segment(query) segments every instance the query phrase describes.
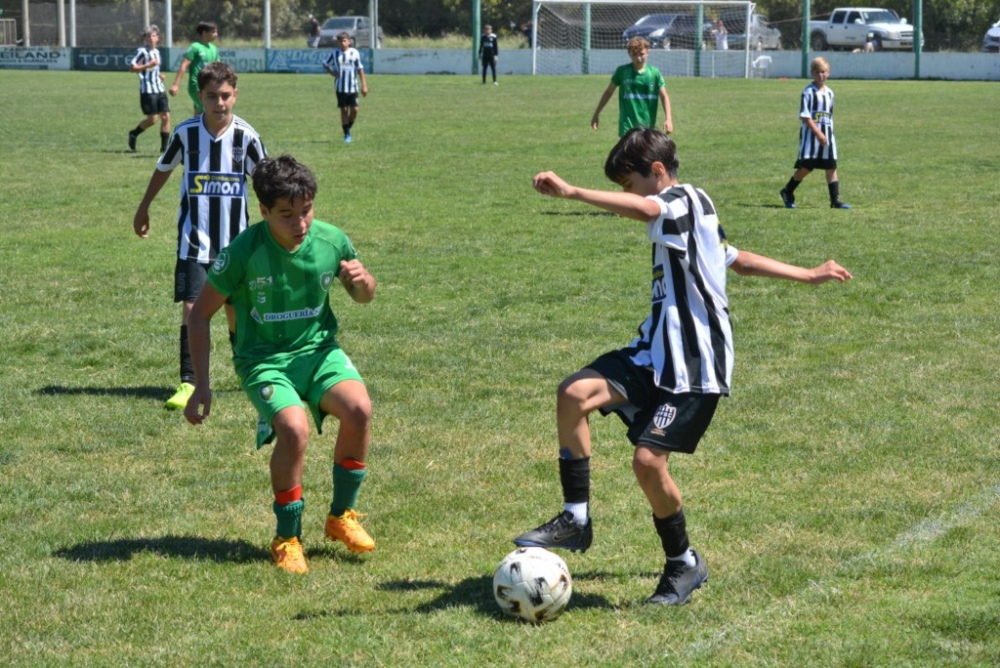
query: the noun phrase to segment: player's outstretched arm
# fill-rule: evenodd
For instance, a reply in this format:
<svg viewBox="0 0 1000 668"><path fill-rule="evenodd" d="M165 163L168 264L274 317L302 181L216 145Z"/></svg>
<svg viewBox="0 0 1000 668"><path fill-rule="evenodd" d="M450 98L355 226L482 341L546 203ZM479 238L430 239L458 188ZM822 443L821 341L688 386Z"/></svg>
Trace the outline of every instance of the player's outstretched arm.
<svg viewBox="0 0 1000 668"><path fill-rule="evenodd" d="M579 201L627 218L647 222L660 215L660 207L656 202L632 193L585 189L570 185L553 172L541 172L534 177L533 186L537 192L548 196Z"/></svg>
<svg viewBox="0 0 1000 668"><path fill-rule="evenodd" d="M168 92L172 96L176 96L179 88L179 83L186 72L191 62L186 56L179 67L173 83L170 87Z"/></svg>
<svg viewBox="0 0 1000 668"><path fill-rule="evenodd" d="M210 323L213 316L225 303L227 297L219 292L207 281L188 315L188 341L196 380L194 390L184 410L185 420L194 425L199 425L210 416L212 398L209 375L210 341Z"/></svg>
<svg viewBox="0 0 1000 668"><path fill-rule="evenodd" d="M817 285L833 280L843 282L853 278L852 274L833 260L829 260L823 264L811 269L790 265L768 257L744 251L739 251L737 258L729 267L741 275L784 279Z"/></svg>
<svg viewBox="0 0 1000 668"><path fill-rule="evenodd" d="M371 302L375 296L377 283L373 275L368 272L359 260L354 259L346 261L341 261L339 277L344 288L355 302L363 304Z"/></svg>

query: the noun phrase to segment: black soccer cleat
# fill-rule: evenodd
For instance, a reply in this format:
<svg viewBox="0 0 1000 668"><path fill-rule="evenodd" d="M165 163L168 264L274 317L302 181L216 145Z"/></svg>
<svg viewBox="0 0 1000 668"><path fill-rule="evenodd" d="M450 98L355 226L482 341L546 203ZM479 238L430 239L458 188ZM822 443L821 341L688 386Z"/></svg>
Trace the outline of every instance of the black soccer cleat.
<svg viewBox="0 0 1000 668"><path fill-rule="evenodd" d="M512 542L521 547L539 547L549 549L564 549L585 552L591 545L593 539L592 522L589 518L584 527L576 523L572 514L568 511L564 511L548 522L515 538Z"/></svg>
<svg viewBox="0 0 1000 668"><path fill-rule="evenodd" d="M136 142L137 136L134 131L128 131L128 145L130 150L134 152L136 149Z"/></svg>
<svg viewBox="0 0 1000 668"><path fill-rule="evenodd" d="M784 188L780 191L780 195L785 207L791 209L795 209L796 207L794 194L790 193Z"/></svg>
<svg viewBox="0 0 1000 668"><path fill-rule="evenodd" d="M688 602L694 590L700 588L708 579L708 572L704 561L696 551L692 550L696 559L696 565L692 567L687 566L684 562L675 560L667 560L662 576L654 593L646 602L650 604L665 605L682 605Z"/></svg>
<svg viewBox="0 0 1000 668"><path fill-rule="evenodd" d="M831 202L831 208L838 209L852 209L851 205L841 201L837 201L835 202Z"/></svg>

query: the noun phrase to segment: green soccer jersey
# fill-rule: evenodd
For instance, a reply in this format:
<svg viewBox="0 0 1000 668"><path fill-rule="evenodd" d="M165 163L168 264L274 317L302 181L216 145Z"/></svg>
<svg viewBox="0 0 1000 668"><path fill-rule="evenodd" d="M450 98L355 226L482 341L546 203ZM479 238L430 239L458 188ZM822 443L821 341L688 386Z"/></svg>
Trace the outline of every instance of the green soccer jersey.
<svg viewBox="0 0 1000 668"><path fill-rule="evenodd" d="M619 136L624 136L630 129L638 127L655 129L659 98L659 90L666 84L659 70L647 63L642 73L638 73L630 62L617 68L611 80L619 89Z"/></svg>
<svg viewBox="0 0 1000 668"><path fill-rule="evenodd" d="M293 252L286 251L272 238L266 222L255 224L237 236L217 257L208 274L208 280L215 289L231 299L237 318L234 364L238 373L246 379L252 369L262 364L285 368L293 358L324 348L337 348L336 335L338 324L329 302L329 289L339 283L340 262L357 258L357 253L347 236L336 226L315 220L301 246Z"/></svg>
<svg viewBox="0 0 1000 668"><path fill-rule="evenodd" d="M189 88L197 92L197 79L199 72L203 69L206 64L219 60L218 47L213 43L206 44L196 40L189 48L185 55L190 62L188 70L189 76Z"/></svg>

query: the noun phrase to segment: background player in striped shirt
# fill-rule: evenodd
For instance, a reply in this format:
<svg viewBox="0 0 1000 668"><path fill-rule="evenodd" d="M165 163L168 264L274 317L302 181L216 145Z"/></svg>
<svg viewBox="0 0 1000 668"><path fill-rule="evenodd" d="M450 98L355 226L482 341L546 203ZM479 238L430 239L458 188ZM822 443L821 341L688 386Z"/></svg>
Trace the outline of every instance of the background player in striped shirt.
<svg viewBox="0 0 1000 668"><path fill-rule="evenodd" d="M357 49L350 46L350 35L343 31L337 36L339 48L333 49L323 63L324 69L335 78L335 88L345 143L352 143L352 128L358 114L358 92L367 97L368 87L360 54Z"/></svg>
<svg viewBox="0 0 1000 668"><path fill-rule="evenodd" d="M321 433L325 415L334 415L340 424L333 455L333 497L324 530L329 539L343 541L351 552L373 551L375 543L358 521L355 507L360 487L366 475L366 461L370 438L371 402L361 376L337 342L338 323L331 307L331 288L339 283L355 303L365 304L375 299L376 279L364 268L350 240L338 227L314 219L313 204L318 187L310 170L287 155L261 162L253 175L253 185L264 221L247 229L219 254L190 316L191 344L198 382L184 413L189 422L200 425L210 413L212 399L209 376L210 320L229 298L237 310L239 336L233 358L243 389L259 413L257 448L275 439L270 468L277 525L270 552L277 567L297 574L308 570L302 546L302 472L310 429L306 406Z"/></svg>
<svg viewBox="0 0 1000 668"><path fill-rule="evenodd" d="M830 74L830 66L824 58L818 57L811 62L811 72L815 79L802 91L799 116L801 120L798 157L794 167L795 171L787 184L779 193L786 208L795 208L795 190L813 169L825 169L831 208L840 209L851 209L850 205L840 200L839 185L837 170L837 150L833 122L834 92L825 84Z"/></svg>
<svg viewBox="0 0 1000 668"><path fill-rule="evenodd" d="M159 28L155 25L151 25L142 32L144 45L139 47L130 67L130 71L138 74L140 85L140 105L143 112L147 117L128 133L128 145L130 150L136 151L136 140L139 134L154 124L158 115L160 119L160 153L164 150L170 135L170 123L169 104L163 82L163 76L160 69L161 61L157 46L159 38Z"/></svg>
<svg viewBox="0 0 1000 668"><path fill-rule="evenodd" d="M197 26L196 30L198 37L197 41L191 44L182 61L168 94L175 97L179 88L179 83L186 71L188 75L188 92L194 104L194 115L205 111L199 96L198 76L201 70L208 64L219 60L218 49L214 42L218 37L218 28L214 22L202 21Z"/></svg>
<svg viewBox="0 0 1000 668"><path fill-rule="evenodd" d="M677 182L678 163L674 142L661 132L634 128L610 152L604 170L609 179L622 186L622 193L583 189L569 184L550 171L534 176L534 189L545 195L576 200L646 224L646 235L652 243L652 311L628 347L605 354L562 382L557 394L557 427L560 451L559 467L565 509L551 521L514 539L517 545L586 551L593 538L589 507L591 445L588 415L595 410L617 413L628 428L627 436L634 446L633 471L653 511L653 523L666 557L664 572L649 604L681 605L709 577L703 558L690 547L679 489L667 471L670 453L693 453L713 418L720 396L728 395L734 358L726 288L726 267L740 274L787 279L813 284L850 279L852 274L832 260L809 270L736 249L728 244L713 203L703 190Z"/></svg>
<svg viewBox="0 0 1000 668"><path fill-rule="evenodd" d="M194 388L195 379L188 342L188 318L193 304L201 290L209 267L220 251L247 226L249 220L247 179L266 154L264 146L257 132L245 121L231 113L237 97L237 76L230 66L220 61L207 65L199 74L199 95L206 111L179 124L158 162L134 217L134 231L139 237L148 238L150 225L149 207L176 167L183 165L184 174L180 189L180 203L178 217L178 257L175 268L174 301L183 303L179 343L180 385L166 403L168 409L183 409ZM235 340L235 319L231 307L227 307L231 342Z"/></svg>

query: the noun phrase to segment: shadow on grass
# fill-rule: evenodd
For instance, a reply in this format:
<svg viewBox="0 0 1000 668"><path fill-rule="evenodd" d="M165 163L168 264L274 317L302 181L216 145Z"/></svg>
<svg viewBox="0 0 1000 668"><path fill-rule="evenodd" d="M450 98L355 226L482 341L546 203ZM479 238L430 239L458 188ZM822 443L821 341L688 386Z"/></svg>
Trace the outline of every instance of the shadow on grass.
<svg viewBox="0 0 1000 668"><path fill-rule="evenodd" d="M507 619L499 610L493 595L493 579L492 574L470 577L453 584L435 580L397 580L385 582L376 586L380 590L400 592L418 592L428 590L443 590L435 599L399 611L404 612L428 613L459 607L472 607L477 614L498 619ZM581 591L580 583L590 580L602 580L607 574L600 573L583 573L573 576L574 590L569 607L573 609L616 609L620 608L601 595Z"/></svg>
<svg viewBox="0 0 1000 668"><path fill-rule="evenodd" d="M36 395L53 396L71 396L75 395L108 396L143 399L149 399L161 402L169 398L177 391L175 387L140 386L126 387L70 387L55 385L49 385L36 390ZM213 389L213 394L220 394L235 390L229 390L224 387L219 389Z"/></svg>
<svg viewBox="0 0 1000 668"><path fill-rule="evenodd" d="M113 562L128 561L138 554L149 552L165 556L229 563L245 563L271 559L267 550L242 540L208 539L195 536L165 536L159 538L125 539L89 542L54 550L53 555L70 561L93 562Z"/></svg>

